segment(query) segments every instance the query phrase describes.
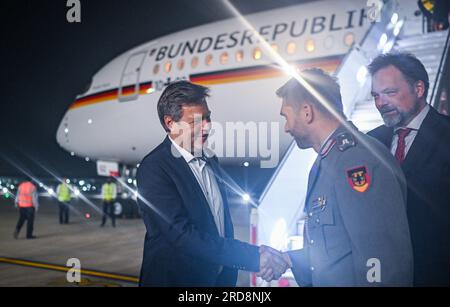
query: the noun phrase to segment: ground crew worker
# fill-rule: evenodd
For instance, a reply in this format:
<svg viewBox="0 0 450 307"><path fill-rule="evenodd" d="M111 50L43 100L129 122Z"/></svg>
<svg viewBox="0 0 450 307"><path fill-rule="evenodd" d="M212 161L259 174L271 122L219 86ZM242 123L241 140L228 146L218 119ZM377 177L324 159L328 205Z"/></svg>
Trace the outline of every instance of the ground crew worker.
<svg viewBox="0 0 450 307"><path fill-rule="evenodd" d="M57 190L57 194L59 205L59 223L62 224L68 224L69 222L70 205L71 197L71 187L66 183L66 179L62 179L64 180L58 185Z"/></svg>
<svg viewBox="0 0 450 307"><path fill-rule="evenodd" d="M20 184L18 190L17 195L15 201L15 206L19 208L20 213L15 232L14 233L14 238L17 239L20 231L25 221L27 221L27 230L26 239L34 239L37 237L33 236L33 229L35 213L38 209L39 205L38 199L38 195L36 187L31 181L27 181Z"/></svg>
<svg viewBox="0 0 450 307"><path fill-rule="evenodd" d="M115 183L113 183L111 178L108 178L106 183L103 184L102 188L103 210L102 227L106 224L107 215L111 216L110 217L112 222L112 226L115 227L115 220L114 203L117 196L117 187Z"/></svg>

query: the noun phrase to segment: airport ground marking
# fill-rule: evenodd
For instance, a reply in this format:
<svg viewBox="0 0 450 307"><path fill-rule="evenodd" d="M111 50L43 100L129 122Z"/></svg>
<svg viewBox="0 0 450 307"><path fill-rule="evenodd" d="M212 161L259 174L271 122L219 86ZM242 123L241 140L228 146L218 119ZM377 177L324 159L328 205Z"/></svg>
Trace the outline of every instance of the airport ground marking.
<svg viewBox="0 0 450 307"><path fill-rule="evenodd" d="M66 272L73 268L55 264L47 263L32 261L21 259L10 258L4 257L0 257L0 263L3 263L37 268L57 271ZM81 275L107 278L108 279L137 283L139 282L139 278L132 276L121 275L117 274L97 271L92 270L80 269Z"/></svg>

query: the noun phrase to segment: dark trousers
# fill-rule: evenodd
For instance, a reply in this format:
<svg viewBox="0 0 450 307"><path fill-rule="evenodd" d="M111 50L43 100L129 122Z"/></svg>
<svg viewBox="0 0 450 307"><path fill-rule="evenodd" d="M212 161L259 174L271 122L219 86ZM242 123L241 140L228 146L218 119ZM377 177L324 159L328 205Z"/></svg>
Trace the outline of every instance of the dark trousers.
<svg viewBox="0 0 450 307"><path fill-rule="evenodd" d="M35 213L35 209L34 207L31 207L27 208L19 208L19 213L20 213L16 228L16 232L19 233L26 220L27 222L27 238L31 238L33 235L33 229Z"/></svg>
<svg viewBox="0 0 450 307"><path fill-rule="evenodd" d="M69 213L70 209L69 208L69 204L65 202L59 202L59 223L62 224L68 224L69 222Z"/></svg>
<svg viewBox="0 0 450 307"><path fill-rule="evenodd" d="M115 222L114 205L114 201L104 201L103 204L103 213L102 222L101 226L104 226L106 222L107 216L109 216L110 217L112 222L112 226L115 227Z"/></svg>

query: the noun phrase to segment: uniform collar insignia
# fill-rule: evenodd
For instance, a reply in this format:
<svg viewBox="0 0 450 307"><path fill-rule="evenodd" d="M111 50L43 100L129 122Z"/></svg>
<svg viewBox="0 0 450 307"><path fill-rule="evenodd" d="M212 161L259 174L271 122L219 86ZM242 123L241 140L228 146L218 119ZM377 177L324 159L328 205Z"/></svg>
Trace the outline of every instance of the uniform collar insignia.
<svg viewBox="0 0 450 307"><path fill-rule="evenodd" d="M342 152L352 147L356 146L356 142L354 136L351 134L347 132L337 135L336 140L338 148L341 152Z"/></svg>
<svg viewBox="0 0 450 307"><path fill-rule="evenodd" d="M321 152L320 150L320 155L322 158L326 157L336 143L336 139L332 138L330 138L324 145L322 148Z"/></svg>

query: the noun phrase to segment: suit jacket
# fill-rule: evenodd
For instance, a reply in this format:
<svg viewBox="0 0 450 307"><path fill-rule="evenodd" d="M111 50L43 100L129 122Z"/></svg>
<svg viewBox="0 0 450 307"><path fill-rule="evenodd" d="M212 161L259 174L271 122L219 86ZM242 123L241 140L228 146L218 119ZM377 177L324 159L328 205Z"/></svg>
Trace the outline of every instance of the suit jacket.
<svg viewBox="0 0 450 307"><path fill-rule="evenodd" d="M308 191L305 203L306 222L303 249L289 252L293 265L293 272L298 284L304 286L411 286L413 278L413 260L411 243L406 211L406 183L403 173L393 157L385 147L373 138L367 136L356 130L350 131L342 125L333 133L320 152L310 173L308 181ZM378 265L380 279L366 277L369 275L373 277L371 267L375 273Z"/></svg>
<svg viewBox="0 0 450 307"><path fill-rule="evenodd" d="M421 286L450 285L450 117L439 114L435 109L430 108L402 165L408 184L408 191L407 210L414 252L414 285ZM394 130L385 126L381 126L368 133L390 148L394 134Z"/></svg>
<svg viewBox="0 0 450 307"><path fill-rule="evenodd" d="M223 179L223 171L220 167L216 157L207 160L215 174L223 200L225 237L220 237L209 206L200 186L186 161L181 157L175 157L171 151L172 143L167 136L161 144L143 159L138 170L137 177L139 197L138 202L147 231L145 238L143 259L140 280L140 286L198 286L202 287L221 286L236 286L238 269L253 271L259 271L259 251L257 247L234 239L233 226L227 200L227 193Z"/></svg>

